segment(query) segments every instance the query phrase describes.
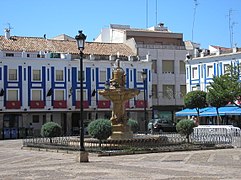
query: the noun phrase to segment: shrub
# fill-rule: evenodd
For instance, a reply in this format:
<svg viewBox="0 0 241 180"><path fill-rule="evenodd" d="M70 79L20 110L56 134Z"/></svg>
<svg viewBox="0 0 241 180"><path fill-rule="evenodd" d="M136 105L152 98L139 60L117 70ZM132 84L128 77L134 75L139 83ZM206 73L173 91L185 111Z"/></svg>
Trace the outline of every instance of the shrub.
<svg viewBox="0 0 241 180"><path fill-rule="evenodd" d="M56 137L61 135L61 131L62 129L60 125L54 122L48 122L44 124L41 129L41 136L50 138L50 143L52 143L52 137Z"/></svg>
<svg viewBox="0 0 241 180"><path fill-rule="evenodd" d="M128 126L132 129L130 130L134 133L138 132L139 126L138 122L137 121L133 119L129 119L127 125L128 123Z"/></svg>
<svg viewBox="0 0 241 180"><path fill-rule="evenodd" d="M99 145L101 148L101 144L102 140L105 140L111 136L112 132L112 128L110 120L106 119L99 119L92 121L88 126L88 131L90 135L94 138L98 139L99 141Z"/></svg>
<svg viewBox="0 0 241 180"><path fill-rule="evenodd" d="M183 119L181 120L177 123L176 128L177 132L184 136L186 136L188 144L190 142L190 138L189 137L192 132L193 132L193 128L197 126L196 125L194 121L190 119Z"/></svg>

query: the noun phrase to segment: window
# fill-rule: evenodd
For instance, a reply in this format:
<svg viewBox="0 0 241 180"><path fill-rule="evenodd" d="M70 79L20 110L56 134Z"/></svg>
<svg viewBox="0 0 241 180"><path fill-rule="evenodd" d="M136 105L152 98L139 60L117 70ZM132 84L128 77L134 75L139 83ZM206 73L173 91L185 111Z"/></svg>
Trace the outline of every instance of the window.
<svg viewBox="0 0 241 180"><path fill-rule="evenodd" d="M192 91L194 91L198 90L198 87L196 86L192 86Z"/></svg>
<svg viewBox="0 0 241 180"><path fill-rule="evenodd" d="M207 77L212 77L214 74L213 70L213 66L207 66Z"/></svg>
<svg viewBox="0 0 241 180"><path fill-rule="evenodd" d="M56 70L56 81L63 81L63 70Z"/></svg>
<svg viewBox="0 0 241 180"><path fill-rule="evenodd" d="M82 78L84 81L85 77L85 73L86 72L82 71ZM78 81L80 81L80 71L78 71ZM105 81L106 81L106 80L105 79Z"/></svg>
<svg viewBox="0 0 241 180"><path fill-rule="evenodd" d="M180 85L180 97L183 98L186 94L186 85Z"/></svg>
<svg viewBox="0 0 241 180"><path fill-rule="evenodd" d="M33 70L33 81L41 81L41 71L39 70Z"/></svg>
<svg viewBox="0 0 241 180"><path fill-rule="evenodd" d="M152 60L152 71L155 73L157 73L157 60Z"/></svg>
<svg viewBox="0 0 241 180"><path fill-rule="evenodd" d="M227 73L228 70L230 66L229 64L225 64L223 65L224 73L224 74Z"/></svg>
<svg viewBox="0 0 241 180"><path fill-rule="evenodd" d="M182 60L180 61L179 62L179 66L180 74L185 74L185 64L183 60Z"/></svg>
<svg viewBox="0 0 241 180"><path fill-rule="evenodd" d="M152 86L152 98L157 98L157 86L158 85L154 84Z"/></svg>
<svg viewBox="0 0 241 180"><path fill-rule="evenodd" d="M100 76L100 81L103 82L105 82L107 78L106 77L106 71L100 71L100 75L99 78Z"/></svg>
<svg viewBox="0 0 241 180"><path fill-rule="evenodd" d="M86 90L83 90L83 101L89 100L87 98L87 94ZM80 90L77 90L76 93L76 100L79 101L80 101ZM103 96L99 96L99 100L101 100L101 97Z"/></svg>
<svg viewBox="0 0 241 180"><path fill-rule="evenodd" d="M9 69L9 78L8 76L9 80L17 80L17 69Z"/></svg>
<svg viewBox="0 0 241 180"><path fill-rule="evenodd" d="M162 73L169 73L174 74L174 61L172 60L163 60L162 63Z"/></svg>
<svg viewBox="0 0 241 180"><path fill-rule="evenodd" d="M60 55L62 54L58 53L51 53L50 56L50 58L60 58Z"/></svg>
<svg viewBox="0 0 241 180"><path fill-rule="evenodd" d="M186 78L189 79L189 68L187 66L186 70L187 74L186 72Z"/></svg>
<svg viewBox="0 0 241 180"><path fill-rule="evenodd" d="M143 81L142 77L142 72L144 71L138 71L137 74L138 72L137 77L137 81L140 81L138 82Z"/></svg>
<svg viewBox="0 0 241 180"><path fill-rule="evenodd" d="M130 70L130 80L132 83L133 79L133 70Z"/></svg>
<svg viewBox="0 0 241 180"><path fill-rule="evenodd" d="M192 70L192 77L193 79L197 79L198 77L198 68L197 67L193 67Z"/></svg>
<svg viewBox="0 0 241 180"><path fill-rule="evenodd" d="M8 93L7 100L10 101L18 101L18 90L8 90L7 93Z"/></svg>
<svg viewBox="0 0 241 180"><path fill-rule="evenodd" d="M14 57L14 53L6 53L6 57Z"/></svg>
<svg viewBox="0 0 241 180"><path fill-rule="evenodd" d="M39 115L33 115L32 117L33 123L39 123Z"/></svg>
<svg viewBox="0 0 241 180"><path fill-rule="evenodd" d="M143 90L141 91L140 92L137 96L137 99L140 100L144 100L144 90Z"/></svg>
<svg viewBox="0 0 241 180"><path fill-rule="evenodd" d="M171 99L175 98L175 85L163 85L163 98L166 98Z"/></svg>
<svg viewBox="0 0 241 180"><path fill-rule="evenodd" d="M55 90L55 100L59 101L64 100L64 90Z"/></svg>
<svg viewBox="0 0 241 180"><path fill-rule="evenodd" d="M43 99L41 98L42 96L42 91L40 90L32 90L32 100L35 101L39 101Z"/></svg>

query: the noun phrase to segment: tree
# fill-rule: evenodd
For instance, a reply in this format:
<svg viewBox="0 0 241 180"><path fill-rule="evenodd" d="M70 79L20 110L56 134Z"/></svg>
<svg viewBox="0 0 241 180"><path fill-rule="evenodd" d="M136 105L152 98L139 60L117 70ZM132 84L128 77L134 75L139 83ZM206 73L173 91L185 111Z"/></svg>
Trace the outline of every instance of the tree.
<svg viewBox="0 0 241 180"><path fill-rule="evenodd" d="M226 86L228 89L230 93L230 97L229 97L231 102L235 104L237 106L241 108L240 104L238 104L234 101L241 99L241 82L239 80L241 65L241 64L235 65L231 64L233 65L229 65L226 70L225 73L225 75L229 76L226 78L224 78L225 83L229 84Z"/></svg>
<svg viewBox="0 0 241 180"><path fill-rule="evenodd" d="M184 119L180 120L177 124L176 127L177 132L181 134L182 135L186 136L188 144L190 141L190 135L193 131L193 128L197 126L196 125L194 121L190 119Z"/></svg>
<svg viewBox="0 0 241 180"><path fill-rule="evenodd" d="M99 146L101 147L102 140L105 140L111 136L112 132L112 128L110 120L106 119L99 119L92 121L88 126L88 131L89 133L93 138L97 138L99 141Z"/></svg>
<svg viewBox="0 0 241 180"><path fill-rule="evenodd" d="M191 91L185 95L184 99L184 103L186 107L191 109L195 108L197 112L197 118L199 122L199 119L200 109L206 107L207 105L206 97L207 93L203 91L197 90L195 91Z"/></svg>
<svg viewBox="0 0 241 180"><path fill-rule="evenodd" d="M129 119L127 125L128 123L128 126L132 129L130 130L134 133L138 132L139 126L137 121L133 119Z"/></svg>
<svg viewBox="0 0 241 180"><path fill-rule="evenodd" d="M53 137L57 137L61 135L62 131L61 133L62 129L61 126L58 124L54 122L48 122L44 124L41 128L41 135L44 137L48 137L50 139L50 143L52 143L52 139Z"/></svg>
<svg viewBox="0 0 241 180"><path fill-rule="evenodd" d="M231 102L235 102L235 101L240 94L241 94L240 89L240 84L238 81L238 76L235 74L226 73L226 74L219 76L213 77L211 84L210 82L210 87L208 88L207 99L208 104L216 108L217 114L217 123L219 124L221 119L218 109L219 108L226 105Z"/></svg>

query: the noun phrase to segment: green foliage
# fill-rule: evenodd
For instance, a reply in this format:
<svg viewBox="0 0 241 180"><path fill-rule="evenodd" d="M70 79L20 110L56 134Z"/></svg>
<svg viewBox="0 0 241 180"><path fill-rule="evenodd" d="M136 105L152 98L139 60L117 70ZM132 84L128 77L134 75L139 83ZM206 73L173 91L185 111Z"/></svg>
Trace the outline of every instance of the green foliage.
<svg viewBox="0 0 241 180"><path fill-rule="evenodd" d="M198 90L194 91L192 91L186 94L184 98L184 102L186 107L189 108L193 109L194 108L202 108L206 107L207 104L206 99L206 92Z"/></svg>
<svg viewBox="0 0 241 180"><path fill-rule="evenodd" d="M238 75L236 68L230 66L227 71L226 74L220 76L214 77L213 78L209 88L208 89L207 100L210 105L216 108L218 120L218 125L221 118L219 114L218 108L226 105L230 102L233 102L240 96L241 92L240 84L238 81L239 78Z"/></svg>
<svg viewBox="0 0 241 180"><path fill-rule="evenodd" d="M99 119L92 121L88 126L88 131L90 135L94 138L98 139L100 142L100 144L102 140L106 140L107 138L111 136L112 132L112 128L110 120L106 119Z"/></svg>
<svg viewBox="0 0 241 180"><path fill-rule="evenodd" d="M238 81L238 77L236 75L232 76L229 76L231 75L227 73L218 77L214 77L213 80L214 81L210 83L210 86L208 90L209 91L207 95L207 100L210 105L214 107L221 107L226 105L230 102L231 102L235 101L240 94L240 86Z"/></svg>
<svg viewBox="0 0 241 180"><path fill-rule="evenodd" d="M206 107L207 106L207 102L206 99L207 93L203 91L197 90L196 91L192 91L186 94L184 98L184 103L186 107L191 109L196 108L198 116L199 118L199 109L202 108Z"/></svg>
<svg viewBox="0 0 241 180"><path fill-rule="evenodd" d="M48 122L44 124L41 128L41 135L44 137L49 137L49 138L61 136L61 131L62 129L60 125L54 122Z"/></svg>
<svg viewBox="0 0 241 180"><path fill-rule="evenodd" d="M189 137L192 132L193 132L193 128L197 126L196 125L194 121L190 119L183 119L179 121L176 126L176 129L178 133L184 136L186 136L188 143L189 141Z"/></svg>
<svg viewBox="0 0 241 180"><path fill-rule="evenodd" d="M139 126L138 122L137 121L133 119L129 119L127 125L128 123L128 126L132 129L130 130L134 133L138 132Z"/></svg>

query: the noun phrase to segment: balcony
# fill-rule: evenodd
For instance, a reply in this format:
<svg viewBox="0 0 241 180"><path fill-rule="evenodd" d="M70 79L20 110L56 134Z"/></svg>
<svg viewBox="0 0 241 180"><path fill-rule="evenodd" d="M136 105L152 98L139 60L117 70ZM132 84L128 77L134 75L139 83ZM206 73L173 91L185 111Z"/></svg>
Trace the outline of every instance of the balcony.
<svg viewBox="0 0 241 180"><path fill-rule="evenodd" d="M83 105L82 103L83 107L84 108L89 108L89 104L88 101L83 101ZM76 108L79 109L80 109L80 101L76 101Z"/></svg>
<svg viewBox="0 0 241 180"><path fill-rule="evenodd" d="M98 108L110 108L110 104L112 103L108 100L99 100L98 103Z"/></svg>
<svg viewBox="0 0 241 180"><path fill-rule="evenodd" d="M144 108L145 106L145 101L143 100L136 100L135 103L136 108ZM147 103L146 101L146 108L148 104Z"/></svg>
<svg viewBox="0 0 241 180"><path fill-rule="evenodd" d="M30 109L40 109L44 108L45 104L44 101L30 101Z"/></svg>
<svg viewBox="0 0 241 180"><path fill-rule="evenodd" d="M57 100L53 101L53 108L67 108L67 101L65 100Z"/></svg>
<svg viewBox="0 0 241 180"><path fill-rule="evenodd" d="M6 109L20 109L21 107L21 102L19 101L6 101Z"/></svg>

